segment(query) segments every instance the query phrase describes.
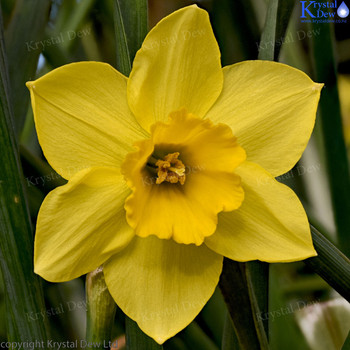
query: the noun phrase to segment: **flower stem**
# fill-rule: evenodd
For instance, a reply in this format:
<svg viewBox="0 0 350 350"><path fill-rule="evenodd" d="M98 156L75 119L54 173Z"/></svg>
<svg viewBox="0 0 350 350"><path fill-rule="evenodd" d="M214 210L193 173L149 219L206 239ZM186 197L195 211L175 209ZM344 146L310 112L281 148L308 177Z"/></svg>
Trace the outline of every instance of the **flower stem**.
<svg viewBox="0 0 350 350"><path fill-rule="evenodd" d="M90 343L100 344L93 349L110 349L110 343L111 335L116 309L116 305L106 286L102 268L99 268L88 274L86 278L86 297L88 309L87 310L87 318L86 341Z"/></svg>

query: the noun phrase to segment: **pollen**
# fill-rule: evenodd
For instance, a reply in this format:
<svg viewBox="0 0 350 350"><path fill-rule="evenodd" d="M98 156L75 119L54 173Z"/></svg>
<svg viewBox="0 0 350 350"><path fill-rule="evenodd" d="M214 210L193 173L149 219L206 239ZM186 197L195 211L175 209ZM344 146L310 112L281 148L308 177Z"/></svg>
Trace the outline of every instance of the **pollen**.
<svg viewBox="0 0 350 350"><path fill-rule="evenodd" d="M163 160L161 159L157 160L155 164L157 168L157 175L156 184L160 184L165 181L174 184L179 182L182 186L185 182L186 178L185 172L186 172L185 166L182 161L178 158L180 154L179 152L174 152L176 153L171 153L165 156Z"/></svg>

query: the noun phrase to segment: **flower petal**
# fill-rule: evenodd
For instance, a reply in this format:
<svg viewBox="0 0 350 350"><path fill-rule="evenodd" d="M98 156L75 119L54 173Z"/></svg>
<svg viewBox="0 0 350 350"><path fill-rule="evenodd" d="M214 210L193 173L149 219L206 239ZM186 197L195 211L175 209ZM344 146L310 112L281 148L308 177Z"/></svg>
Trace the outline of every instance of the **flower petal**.
<svg viewBox="0 0 350 350"><path fill-rule="evenodd" d="M126 197L130 192L117 169L107 168L94 168L80 171L65 185L57 188L48 194L41 207L38 217L35 240L34 262L35 272L47 280L57 282L70 280L93 270L105 262L111 255L125 247L134 236L134 232L127 224L125 218L124 202Z"/></svg>
<svg viewBox="0 0 350 350"><path fill-rule="evenodd" d="M315 83L304 73L296 69L280 63L265 61L246 61L224 68L224 85L222 93L206 117L215 122L223 122L230 126L239 143L246 151L248 160L260 165L276 177L289 171L300 158L307 144L313 130L318 102L322 85Z"/></svg>
<svg viewBox="0 0 350 350"><path fill-rule="evenodd" d="M210 24L208 13L195 6L189 6L176 11L159 22L150 32L145 39L143 45L136 55L128 83L128 99L130 107L141 125L147 130L156 121L166 121L170 113L184 107L190 112L202 118L216 100L222 90L223 78L220 60L220 52Z"/></svg>
<svg viewBox="0 0 350 350"><path fill-rule="evenodd" d="M184 160L187 166L189 166L188 171L190 173L197 170L222 171L231 172L246 159L246 154L244 149L238 144L237 139L228 126L223 124L214 125L210 120L204 120L188 113L185 108L170 114L169 119L167 124L161 123L155 123L151 129L152 140L155 145L167 145L163 147L169 147L174 144L174 150L181 151L180 157L186 156Z"/></svg>
<svg viewBox="0 0 350 350"><path fill-rule="evenodd" d="M38 138L44 153L48 161L59 174L68 179L80 170L95 166L119 166L127 153L132 149L132 145L135 140L147 137L145 132L136 121L127 105L126 92L127 78L107 64L95 62L80 62L66 65L58 68L33 82L28 82L27 85L30 90Z"/></svg>
<svg viewBox="0 0 350 350"><path fill-rule="evenodd" d="M270 262L287 262L301 260L317 255L313 247L308 221L304 210L298 198L291 189L275 180L272 176L259 166L253 163L245 162L235 171L241 176L242 184L245 194L245 199L241 207L236 211L220 214L216 232L211 236L205 239L205 244L214 251L231 259L239 261L259 260Z"/></svg>
<svg viewBox="0 0 350 350"><path fill-rule="evenodd" d="M136 191L127 198L125 205L128 223L135 229L137 236L144 237L152 235L165 239L173 239L179 243L201 245L205 237L214 234L217 223L217 216L219 212L237 209L242 203L244 196L239 176L223 172L200 172L189 175L186 185L182 187L170 184L158 185L139 185Z"/></svg>
<svg viewBox="0 0 350 350"><path fill-rule="evenodd" d="M236 210L241 204L244 198L244 194L240 184L240 178L234 172L235 168L245 160L245 152L237 143L230 128L225 125L214 125L208 120L204 120L187 114L184 109L176 113L172 113L168 124L157 122L152 127L151 139L136 143L138 151L128 154L122 166L122 171L133 193L126 199L125 206L127 214L127 220L138 236L143 237L154 235L162 239L168 239L172 238L178 243L201 245L205 237L214 234L217 222L217 214L222 211ZM184 184L164 182L157 185L158 174L153 168L148 166L151 154L158 159L162 159L162 155L178 152L187 169Z"/></svg>
<svg viewBox="0 0 350 350"><path fill-rule="evenodd" d="M104 272L107 286L118 306L131 318L136 321L141 329L160 344L177 333L188 325L197 315L212 295L218 282L222 267L222 257L209 250L205 245L198 247L191 245L178 244L171 240L161 240L156 237L140 238L136 237L126 249L111 258L104 266Z"/></svg>

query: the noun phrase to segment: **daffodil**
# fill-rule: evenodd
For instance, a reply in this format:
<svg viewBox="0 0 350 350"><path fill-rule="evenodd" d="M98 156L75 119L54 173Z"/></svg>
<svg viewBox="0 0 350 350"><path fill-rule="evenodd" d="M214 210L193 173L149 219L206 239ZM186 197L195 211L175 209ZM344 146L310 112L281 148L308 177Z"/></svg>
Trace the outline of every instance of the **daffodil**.
<svg viewBox="0 0 350 350"><path fill-rule="evenodd" d="M107 64L95 62L82 62L65 65L28 84L30 90L38 138L45 156L54 169L69 182L57 188L45 198L38 216L35 241L35 272L47 280L57 282L70 280L103 266L107 286L116 303L147 334L161 344L188 325L208 301L218 283L224 256L237 261L260 260L270 262L287 262L301 260L315 255L306 214L295 193L274 179L291 169L300 158L313 129L321 87L302 72L283 64L264 61L249 61L221 68L219 49L211 28L207 12L193 5L176 11L161 21L150 31L135 58L130 76L126 77Z"/></svg>

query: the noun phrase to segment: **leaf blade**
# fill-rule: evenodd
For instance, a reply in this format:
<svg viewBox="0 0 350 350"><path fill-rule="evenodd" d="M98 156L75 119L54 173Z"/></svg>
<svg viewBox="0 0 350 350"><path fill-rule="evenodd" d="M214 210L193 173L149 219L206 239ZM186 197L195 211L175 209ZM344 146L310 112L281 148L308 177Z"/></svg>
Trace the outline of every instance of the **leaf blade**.
<svg viewBox="0 0 350 350"><path fill-rule="evenodd" d="M311 225L311 230L314 246L318 254L318 256L304 260L304 263L309 266L327 282L333 288L346 299L350 302L350 260L327 239L315 228Z"/></svg>
<svg viewBox="0 0 350 350"><path fill-rule="evenodd" d="M15 123L15 128L18 135L21 132L23 127L29 102L29 92L25 85L26 81L35 79L35 74L39 57L43 47L40 43L43 39L44 31L48 20L50 7L50 1L44 0L34 0L30 1L22 0L17 0L14 12L5 34L5 39L8 62L8 68L12 93L10 97L13 104L13 111ZM14 43L21 43L21 45L14 45Z"/></svg>
<svg viewBox="0 0 350 350"><path fill-rule="evenodd" d="M148 31L148 14L147 1L143 0L133 0L129 1L121 0L114 0L114 23L116 39L117 53L117 69L125 75L128 76L131 70L133 60L136 53L140 47Z"/></svg>
<svg viewBox="0 0 350 350"><path fill-rule="evenodd" d="M9 101L9 84L7 70L7 65L4 44L4 36L2 24L2 16L0 11L0 136L0 150L0 161L2 168L0 175L0 247L1 253L0 258L1 269L6 287L7 317L7 324L9 328L9 335L12 339L16 335L16 341L46 341L48 337L48 328L46 320L42 322L31 322L30 315L45 310L42 291L38 276L34 275L33 264L33 240L30 220L22 180L22 174L13 122L13 117L12 107Z"/></svg>

